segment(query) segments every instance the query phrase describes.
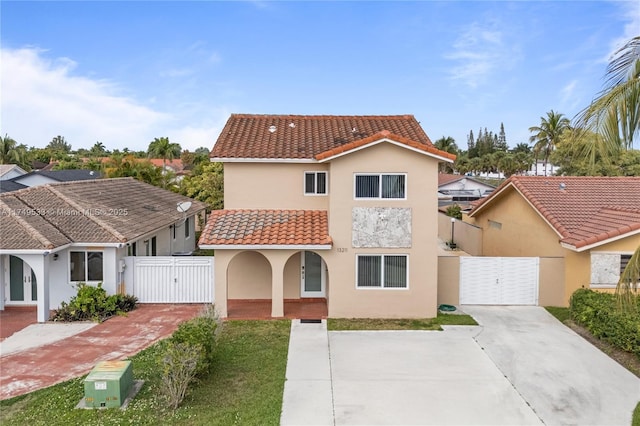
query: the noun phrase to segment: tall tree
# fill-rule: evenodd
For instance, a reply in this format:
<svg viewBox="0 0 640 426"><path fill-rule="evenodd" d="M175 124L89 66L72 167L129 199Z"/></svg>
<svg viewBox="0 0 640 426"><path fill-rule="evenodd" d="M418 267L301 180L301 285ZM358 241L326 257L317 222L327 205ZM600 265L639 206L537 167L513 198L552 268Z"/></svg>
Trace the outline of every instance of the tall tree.
<svg viewBox="0 0 640 426"><path fill-rule="evenodd" d="M26 151L24 146L16 144L18 143L6 134L5 134L4 138L0 136L0 164L11 164L24 165L26 158Z"/></svg>
<svg viewBox="0 0 640 426"><path fill-rule="evenodd" d="M563 133L570 128L570 122L563 114L552 111L547 113L547 117L540 117L541 122L539 126L534 126L529 128L529 132L535 133L530 138L530 142L534 144L533 148L537 160L538 155L542 154L544 162L545 176L547 175L547 165L549 157L555 147L560 141Z"/></svg>
<svg viewBox="0 0 640 426"><path fill-rule="evenodd" d="M182 150L179 144L170 142L168 137L159 137L161 138L156 138L149 144L148 153L149 157L156 158L162 158L163 162L163 168L162 172L165 177L163 186L166 188L169 179L167 175L166 164L167 160L171 161L176 158L180 157Z"/></svg>
<svg viewBox="0 0 640 426"><path fill-rule="evenodd" d="M576 117L576 125L587 129L597 134L601 137L600 143L606 146L599 151L607 150L611 151L621 144L625 149L632 149L640 134L640 36L635 36L614 53L607 67L606 74L605 86L594 101Z"/></svg>
<svg viewBox="0 0 640 426"><path fill-rule="evenodd" d="M66 142L63 136L58 135L52 139L46 147L50 150L54 152L59 152L67 154L71 152L72 146Z"/></svg>
<svg viewBox="0 0 640 426"><path fill-rule="evenodd" d="M434 146L438 149L442 151L450 153L455 155L459 155L459 150L456 143L454 138L448 137L443 136L434 143ZM450 163L441 162L439 167L441 172L453 172L453 165Z"/></svg>

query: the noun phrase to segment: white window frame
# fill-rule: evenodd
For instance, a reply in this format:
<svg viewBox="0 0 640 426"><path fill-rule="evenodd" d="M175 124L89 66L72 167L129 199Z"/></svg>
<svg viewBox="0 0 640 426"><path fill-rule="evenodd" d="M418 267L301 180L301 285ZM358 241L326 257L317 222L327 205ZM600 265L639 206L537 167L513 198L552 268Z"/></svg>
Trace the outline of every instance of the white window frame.
<svg viewBox="0 0 640 426"><path fill-rule="evenodd" d="M381 173L355 173L353 181L353 194L354 200L383 200L392 201L403 200L407 200L408 192L408 174L403 172L385 172ZM382 183L383 176L404 176L404 197L400 198L383 198L382 195L383 186ZM378 197L357 197L357 176L379 176L379 180Z"/></svg>
<svg viewBox="0 0 640 426"><path fill-rule="evenodd" d="M78 283L82 282L87 283L95 283L104 282L105 262L104 250L96 250L86 249L84 250L69 250L69 262L68 266L69 276L69 283ZM100 253L102 258L102 279L94 280L88 280L89 274L89 253ZM71 269L72 257L71 253L84 253L84 280L72 280Z"/></svg>
<svg viewBox="0 0 640 426"><path fill-rule="evenodd" d="M327 171L304 171L303 176L303 194L306 196L327 196L329 192L329 188L328 173ZM325 193L318 193L317 191L318 175L323 174L325 177ZM306 179L308 174L314 174L314 192L307 192L306 183Z"/></svg>
<svg viewBox="0 0 640 426"><path fill-rule="evenodd" d="M383 254L377 253L362 253L355 256L355 286L357 290L409 290L410 286L409 279L409 255L405 253L387 253ZM405 277L406 287L386 287L384 281L384 259L386 256L403 257L406 259L406 279ZM358 286L358 279L359 273L358 264L359 257L369 257L373 257L377 256L381 258L381 264L380 275L381 286L377 287L373 286Z"/></svg>

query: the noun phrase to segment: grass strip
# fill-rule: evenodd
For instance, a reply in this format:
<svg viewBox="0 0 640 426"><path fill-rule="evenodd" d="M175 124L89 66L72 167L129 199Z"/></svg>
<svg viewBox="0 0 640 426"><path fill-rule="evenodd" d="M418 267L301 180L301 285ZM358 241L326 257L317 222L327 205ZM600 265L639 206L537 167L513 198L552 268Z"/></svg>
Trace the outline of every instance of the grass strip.
<svg viewBox="0 0 640 426"><path fill-rule="evenodd" d="M347 318L331 318L327 320L327 327L329 331L381 330L442 330L441 325L477 325L477 322L469 315L452 314L438 313L437 318L415 319L369 319Z"/></svg>

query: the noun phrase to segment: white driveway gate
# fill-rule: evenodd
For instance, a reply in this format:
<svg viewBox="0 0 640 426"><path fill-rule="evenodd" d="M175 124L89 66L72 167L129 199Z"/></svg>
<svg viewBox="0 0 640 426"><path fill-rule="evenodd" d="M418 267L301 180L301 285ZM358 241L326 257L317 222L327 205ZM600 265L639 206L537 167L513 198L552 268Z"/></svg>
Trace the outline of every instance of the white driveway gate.
<svg viewBox="0 0 640 426"><path fill-rule="evenodd" d="M213 257L195 256L174 257L166 256L142 256L129 258L133 260L133 278L132 292L138 299L140 303L214 303L214 285L213 281L214 271Z"/></svg>
<svg viewBox="0 0 640 426"><path fill-rule="evenodd" d="M460 257L460 287L459 304L494 305L537 305L539 290L539 258L525 257Z"/></svg>

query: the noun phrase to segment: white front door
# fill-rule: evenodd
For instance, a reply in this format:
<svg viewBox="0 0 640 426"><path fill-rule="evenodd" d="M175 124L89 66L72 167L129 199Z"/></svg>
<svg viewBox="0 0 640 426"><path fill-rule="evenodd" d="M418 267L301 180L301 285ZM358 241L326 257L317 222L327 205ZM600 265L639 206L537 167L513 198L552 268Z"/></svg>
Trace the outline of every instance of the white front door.
<svg viewBox="0 0 640 426"><path fill-rule="evenodd" d="M7 304L26 304L33 305L37 300L37 285L35 275L29 266L19 258L14 256L9 256L9 279L6 285L5 298L8 294Z"/></svg>
<svg viewBox="0 0 640 426"><path fill-rule="evenodd" d="M307 297L308 298L317 297L321 298L325 296L326 266L321 256L313 252L307 251L301 252L301 298Z"/></svg>

